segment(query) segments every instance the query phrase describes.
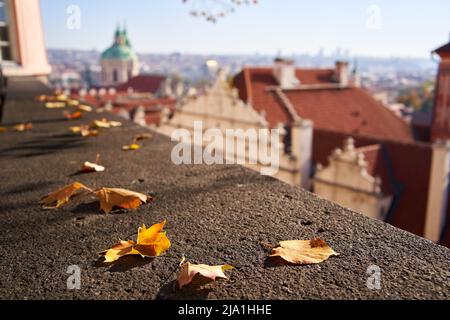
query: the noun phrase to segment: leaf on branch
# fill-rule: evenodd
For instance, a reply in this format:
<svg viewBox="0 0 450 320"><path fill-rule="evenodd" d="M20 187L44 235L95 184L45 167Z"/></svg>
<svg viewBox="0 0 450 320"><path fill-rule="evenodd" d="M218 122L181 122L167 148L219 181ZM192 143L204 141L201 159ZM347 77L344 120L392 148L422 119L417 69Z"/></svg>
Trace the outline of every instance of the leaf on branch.
<svg viewBox="0 0 450 320"><path fill-rule="evenodd" d="M127 241L121 241L109 249L98 253L106 258L104 262L108 263L113 262L126 255L140 255L143 257L158 257L169 249L171 245L170 241L167 237L166 232L162 231L167 221L163 221L148 228L144 225L138 229L138 233L137 242L129 240Z"/></svg>
<svg viewBox="0 0 450 320"><path fill-rule="evenodd" d="M141 148L139 144L134 143L130 145L126 145L122 147L122 150L125 151L133 151L137 150Z"/></svg>
<svg viewBox="0 0 450 320"><path fill-rule="evenodd" d="M103 212L107 213L111 212L114 207L118 207L126 209L134 209L138 207L143 203L146 203L153 200L153 198L149 196L140 193L118 188L103 188L95 192L100 202L100 208Z"/></svg>
<svg viewBox="0 0 450 320"><path fill-rule="evenodd" d="M331 256L335 256L339 255L332 248L328 246L326 242L321 239L315 239L311 240L297 240L283 241L279 243L279 247L272 249L270 257L280 257L286 261L290 263L303 265L306 264L315 264L320 263L326 260Z"/></svg>
<svg viewBox="0 0 450 320"><path fill-rule="evenodd" d="M33 128L33 124L31 123L25 123L27 124L21 123L23 124L18 124L13 127L13 130L18 132L22 132L30 130Z"/></svg>
<svg viewBox="0 0 450 320"><path fill-rule="evenodd" d="M214 281L218 278L228 279L224 272L224 271L229 270L234 268L229 265L210 266L203 264L196 265L189 262L183 262L181 266L181 270L178 279L179 289L191 283L195 276L198 275L210 281Z"/></svg>
<svg viewBox="0 0 450 320"><path fill-rule="evenodd" d="M49 209L53 209L58 208L68 202L79 190L93 191L87 187L79 182L76 182L55 191L51 193L45 197L40 201L44 208Z"/></svg>

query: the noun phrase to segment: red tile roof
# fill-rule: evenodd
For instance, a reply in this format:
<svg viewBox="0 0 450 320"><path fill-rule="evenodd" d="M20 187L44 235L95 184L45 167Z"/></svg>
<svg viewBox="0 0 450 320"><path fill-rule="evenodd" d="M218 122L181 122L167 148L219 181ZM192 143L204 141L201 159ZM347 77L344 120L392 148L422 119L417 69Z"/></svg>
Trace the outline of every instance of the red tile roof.
<svg viewBox="0 0 450 320"><path fill-rule="evenodd" d="M432 151L432 146L424 143L406 142L395 141L388 139L379 139L365 135L351 135L355 140L355 146L358 147L378 144L382 146L388 157L386 168L391 171L393 176L397 203L388 222L400 228L421 236L423 236L428 197L428 190L430 178ZM328 165L328 156L332 153L334 149L342 146L343 142L349 135L342 132L320 129L315 129L313 137L313 163L320 163L324 165Z"/></svg>
<svg viewBox="0 0 450 320"><path fill-rule="evenodd" d="M299 116L303 118L310 119L314 122L314 126L318 128L343 132L350 134L361 134L368 135L383 139L387 138L392 139L408 141L413 141L412 131L406 122L382 105L366 92L360 88L351 87L342 89L292 90L284 92L295 108Z"/></svg>
<svg viewBox="0 0 450 320"><path fill-rule="evenodd" d="M330 130L334 130L352 134L360 133L380 138L387 138L408 141L413 141L413 136L408 124L378 102L362 89L353 87L343 89L339 88L305 89L285 90L283 92L293 106L299 116L304 118L311 119L314 123L315 127ZM249 103L258 111L265 111L268 123L274 128L279 122L286 123L292 122L292 117L278 97L270 88L278 84L272 74L272 68L260 68L244 68L234 79L234 86L238 89L240 98ZM296 75L303 85L334 85L334 69L296 69Z"/></svg>
<svg viewBox="0 0 450 320"><path fill-rule="evenodd" d="M435 53L439 54L441 56L450 56L450 43L444 45L433 51Z"/></svg>
<svg viewBox="0 0 450 320"><path fill-rule="evenodd" d="M161 75L139 75L132 78L127 82L119 85L116 87L117 91L122 92L127 92L131 87L134 92L147 93L156 93L159 89L164 81L165 81L166 77Z"/></svg>

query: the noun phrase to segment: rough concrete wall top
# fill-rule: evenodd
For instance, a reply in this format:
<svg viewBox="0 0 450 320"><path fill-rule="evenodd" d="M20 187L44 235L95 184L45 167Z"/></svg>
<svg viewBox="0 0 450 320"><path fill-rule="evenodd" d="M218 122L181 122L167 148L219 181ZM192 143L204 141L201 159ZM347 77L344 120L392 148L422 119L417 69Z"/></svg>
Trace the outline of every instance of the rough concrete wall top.
<svg viewBox="0 0 450 320"><path fill-rule="evenodd" d="M156 134L137 152L121 152L121 146L130 143L134 135L147 130L126 122L123 127L112 129L95 138L74 137L68 130L69 126L89 122L91 118L105 115L89 114L87 119L71 122L64 120L61 111L47 110L32 101L10 101L6 108L5 125L32 120L34 127L30 132L18 133L9 131L0 135L0 237L2 244L0 248L0 298L111 299L206 299L400 299L415 298L450 299L449 281L450 251L416 236L342 208L309 193L237 166L176 166L170 161L171 143L167 138ZM100 215L97 202L77 200L55 211L42 211L37 203L42 196L73 181L79 181L93 187L120 187L154 195L157 201L131 212ZM133 234L142 223L149 225L168 220L167 233L173 245L165 256L152 260L133 257L111 266L101 265L96 253ZM268 252L260 243L294 239L308 239L322 237L341 255L318 265L298 266L276 265L267 260ZM183 254L193 263L221 264L225 262L234 266L228 281L220 281L204 290L174 290L175 270ZM74 176L83 161L94 161L98 152L101 156L101 162L108 169L103 173ZM81 290L67 291L67 269L71 264L81 267ZM367 289L367 268L374 264L381 268L381 290Z"/></svg>

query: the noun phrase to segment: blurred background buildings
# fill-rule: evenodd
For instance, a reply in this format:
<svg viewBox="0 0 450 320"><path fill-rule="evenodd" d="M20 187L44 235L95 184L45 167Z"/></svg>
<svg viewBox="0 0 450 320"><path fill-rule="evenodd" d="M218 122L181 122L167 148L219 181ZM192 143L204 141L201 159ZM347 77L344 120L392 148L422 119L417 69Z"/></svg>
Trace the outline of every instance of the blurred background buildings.
<svg viewBox="0 0 450 320"><path fill-rule="evenodd" d="M223 131L229 128L281 129L281 169L276 177L291 184L301 186L337 203L442 244L450 246L450 211L449 200L450 134L450 43L432 51L433 59L409 58L380 58L349 55L338 50L333 54L300 54L288 56L250 55L154 54L137 54L131 45L133 35L124 27L118 27L114 34L113 44L103 52L45 48L38 0L0 0L0 29L1 63L5 74L11 78L34 77L94 107L110 111L144 126L152 127L169 136L175 128L193 129L193 121L202 120L208 128L217 128ZM223 151L233 158L235 152Z"/></svg>

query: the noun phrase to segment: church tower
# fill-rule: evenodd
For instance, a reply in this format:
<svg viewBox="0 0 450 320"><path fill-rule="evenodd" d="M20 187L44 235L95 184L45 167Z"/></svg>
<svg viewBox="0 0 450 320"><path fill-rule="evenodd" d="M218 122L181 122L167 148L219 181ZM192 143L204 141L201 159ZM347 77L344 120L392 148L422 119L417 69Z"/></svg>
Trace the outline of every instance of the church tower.
<svg viewBox="0 0 450 320"><path fill-rule="evenodd" d="M433 112L433 116L431 132L431 140L434 141L438 139L450 139L450 42L432 52L436 54L440 57L440 61L436 83L435 98L435 102Z"/></svg>
<svg viewBox="0 0 450 320"><path fill-rule="evenodd" d="M118 27L115 33L113 45L101 54L102 81L103 86L112 86L127 82L131 78L139 74L139 62L137 56L131 46L126 29L121 29Z"/></svg>

